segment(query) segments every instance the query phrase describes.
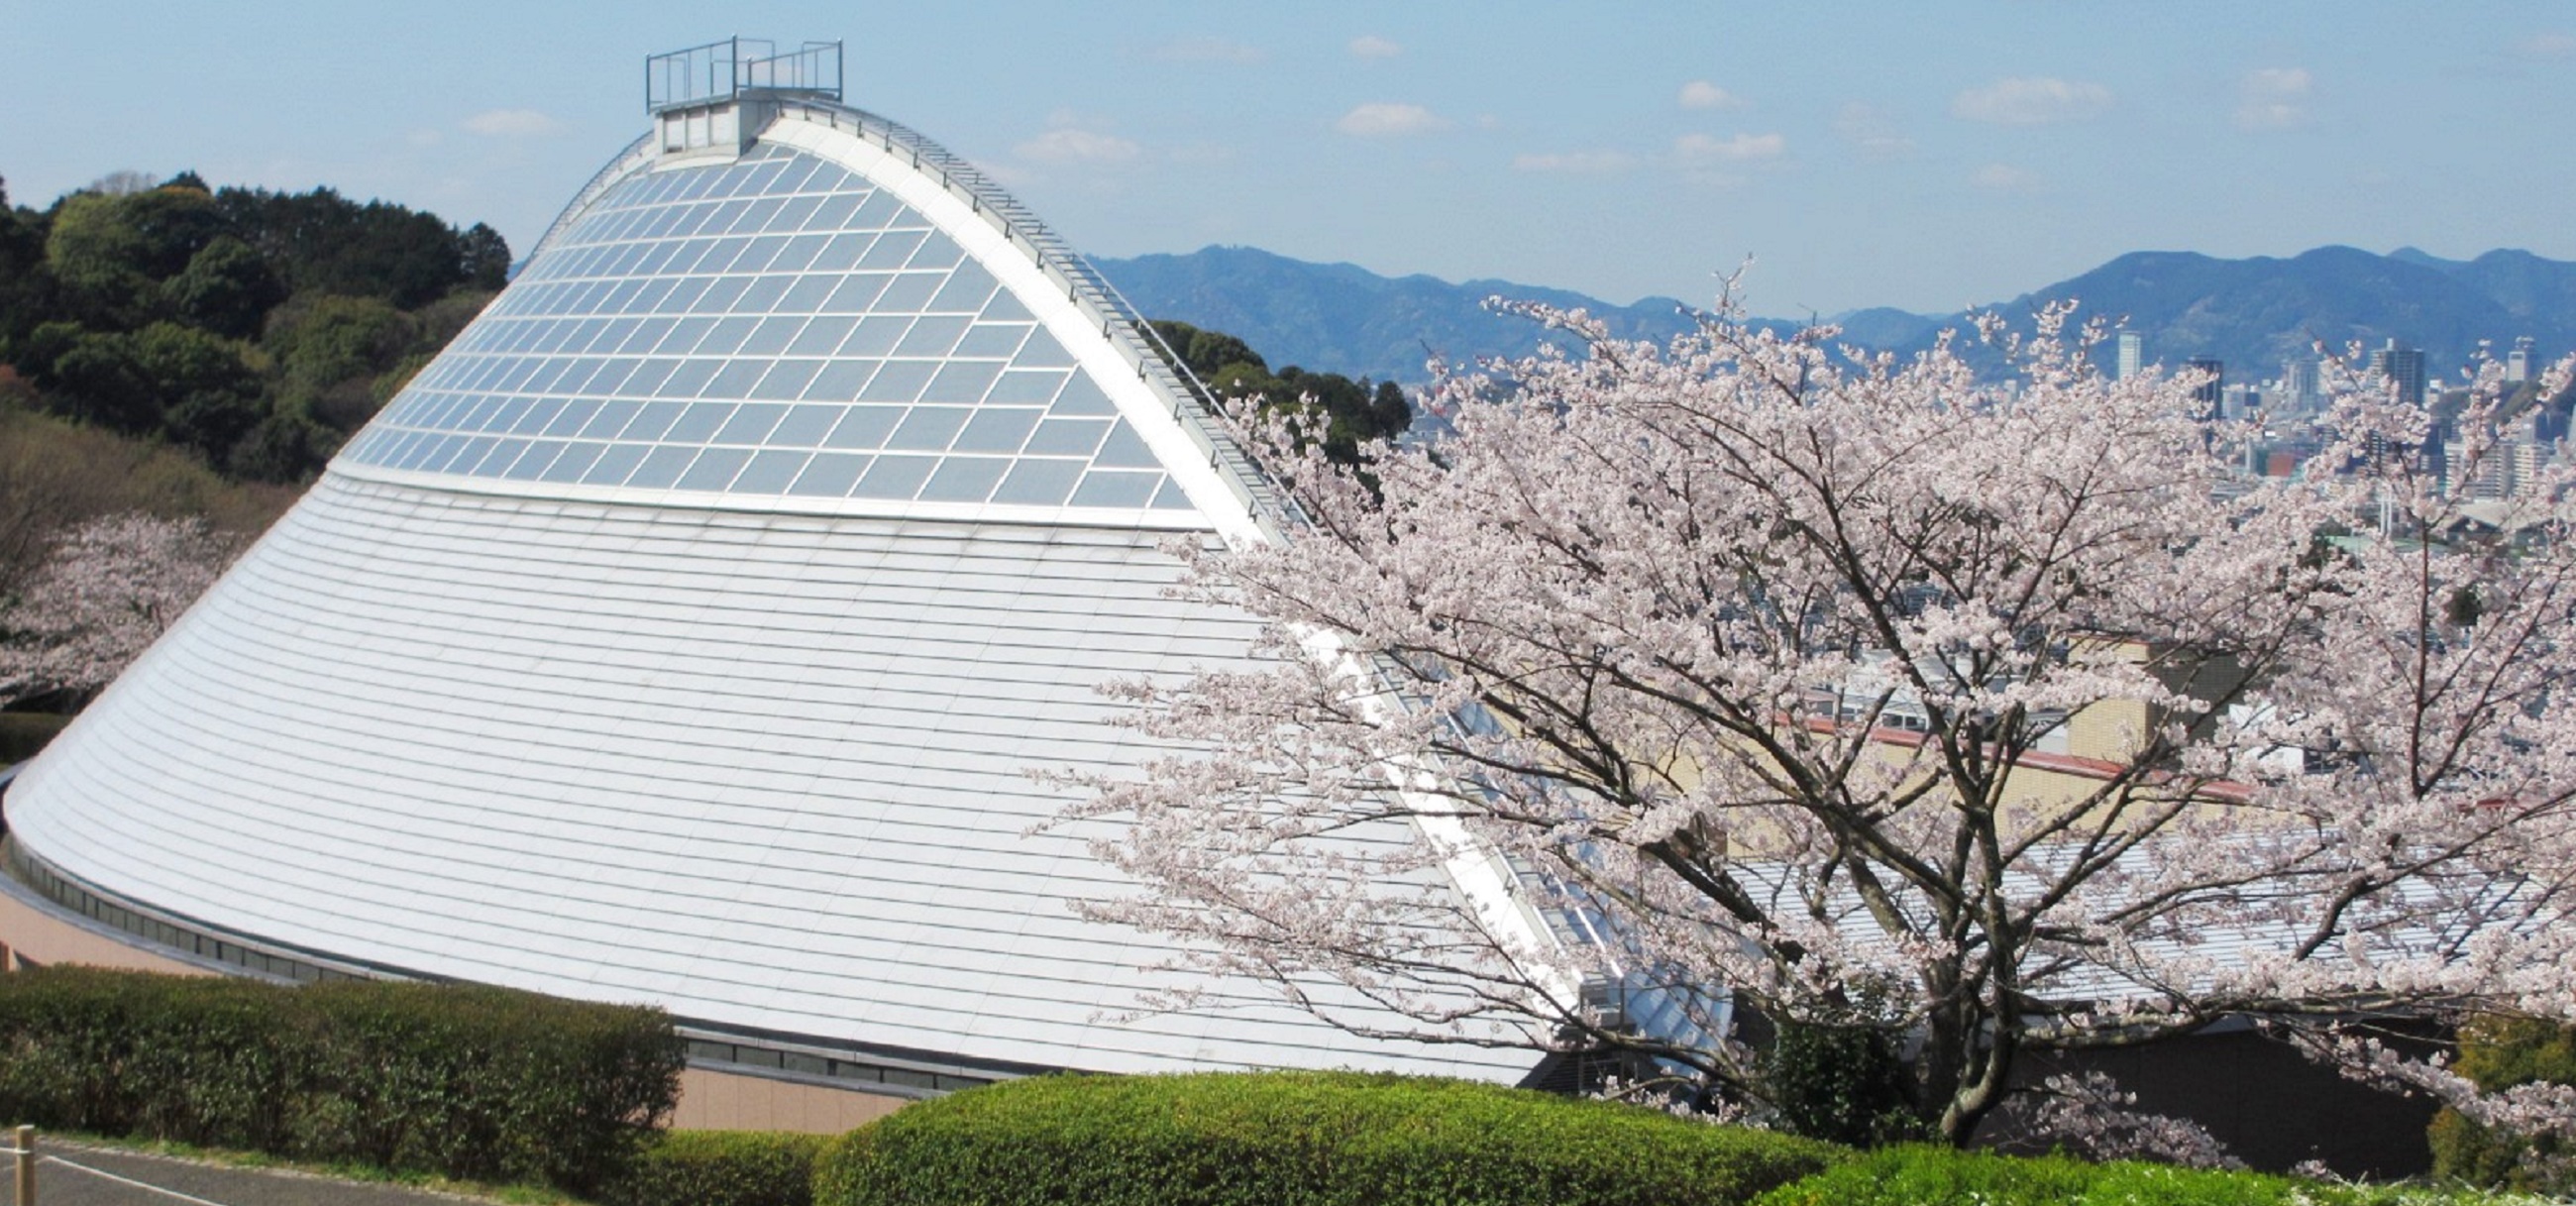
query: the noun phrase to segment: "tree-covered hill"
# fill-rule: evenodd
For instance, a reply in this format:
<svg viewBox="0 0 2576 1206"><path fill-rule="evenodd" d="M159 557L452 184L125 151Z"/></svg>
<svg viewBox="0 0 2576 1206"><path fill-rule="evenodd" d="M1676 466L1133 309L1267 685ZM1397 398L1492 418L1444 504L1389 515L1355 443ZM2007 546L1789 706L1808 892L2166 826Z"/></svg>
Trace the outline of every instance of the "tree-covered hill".
<svg viewBox="0 0 2576 1206"><path fill-rule="evenodd" d="M0 360L24 385L12 395L41 412L183 450L230 478L290 483L308 476L502 286L511 256L503 238L486 225L460 230L434 215L380 201L356 202L326 188L301 193L209 186L192 172L154 186L119 179L69 194L42 210L11 205L0 185Z"/></svg>

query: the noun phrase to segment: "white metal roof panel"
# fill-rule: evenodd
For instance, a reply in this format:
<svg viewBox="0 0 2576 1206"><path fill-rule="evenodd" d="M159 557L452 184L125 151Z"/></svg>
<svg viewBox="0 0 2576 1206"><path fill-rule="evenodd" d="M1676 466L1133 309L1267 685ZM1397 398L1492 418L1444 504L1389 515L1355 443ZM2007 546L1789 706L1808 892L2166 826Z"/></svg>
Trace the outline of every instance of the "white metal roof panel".
<svg viewBox="0 0 2576 1206"><path fill-rule="evenodd" d="M1029 765L1127 766L1138 750L1095 687L1112 676L1167 675L1242 655L1254 631L1245 617L1166 598L1179 570L1151 531L931 524L879 518L764 518L447 493L331 475L11 790L12 827L45 859L98 887L279 942L431 973L579 996L658 1000L686 1018L995 1059L1119 1071L1244 1065L1373 1066L1516 1078L1527 1055L1363 1043L1236 985L1224 1018L1116 1018L1166 953L1155 939L1077 918L1069 903L1119 888L1074 833L1028 833L1063 802L1023 773ZM909 590L889 609L880 586Z"/></svg>

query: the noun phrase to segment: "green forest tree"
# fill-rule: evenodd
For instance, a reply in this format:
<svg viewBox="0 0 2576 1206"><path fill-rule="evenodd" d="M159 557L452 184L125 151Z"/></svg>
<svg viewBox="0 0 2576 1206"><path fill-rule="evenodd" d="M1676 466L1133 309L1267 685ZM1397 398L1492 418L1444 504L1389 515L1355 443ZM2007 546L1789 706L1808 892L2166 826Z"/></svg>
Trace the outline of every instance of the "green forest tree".
<svg viewBox="0 0 2576 1206"><path fill-rule="evenodd" d="M11 395L54 415L184 449L233 477L288 483L308 476L503 286L511 259L506 241L485 224L458 230L435 216L381 201L356 203L327 188L301 193L211 187L190 171L156 185L116 178L64 197L42 212L8 205L0 190L0 365L33 387Z"/></svg>

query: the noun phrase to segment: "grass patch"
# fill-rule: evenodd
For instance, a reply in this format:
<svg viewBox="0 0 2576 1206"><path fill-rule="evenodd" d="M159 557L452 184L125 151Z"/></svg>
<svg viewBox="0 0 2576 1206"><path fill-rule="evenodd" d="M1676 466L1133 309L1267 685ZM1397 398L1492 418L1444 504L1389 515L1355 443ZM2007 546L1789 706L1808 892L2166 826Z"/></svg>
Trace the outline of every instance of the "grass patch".
<svg viewBox="0 0 2576 1206"><path fill-rule="evenodd" d="M2462 1188L2317 1182L2253 1172L2209 1171L2130 1161L2097 1164L2062 1156L2018 1157L1929 1146L1888 1147L1776 1189L1756 1200L1754 1206L2539 1206L2541 1199Z"/></svg>

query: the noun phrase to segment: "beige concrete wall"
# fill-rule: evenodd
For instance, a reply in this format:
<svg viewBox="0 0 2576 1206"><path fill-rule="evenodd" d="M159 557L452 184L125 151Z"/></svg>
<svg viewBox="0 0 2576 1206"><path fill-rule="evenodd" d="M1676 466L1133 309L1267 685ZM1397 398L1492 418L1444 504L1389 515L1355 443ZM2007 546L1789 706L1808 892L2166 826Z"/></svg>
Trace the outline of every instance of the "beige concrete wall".
<svg viewBox="0 0 2576 1206"><path fill-rule="evenodd" d="M675 1128L780 1131L835 1134L848 1131L910 1103L908 1099L693 1068L682 1074L680 1099L670 1125Z"/></svg>
<svg viewBox="0 0 2576 1206"><path fill-rule="evenodd" d="M11 897L0 893L0 947L6 948L6 966L13 970L28 963L43 965L76 964L187 975L210 975L215 973L90 932Z"/></svg>

